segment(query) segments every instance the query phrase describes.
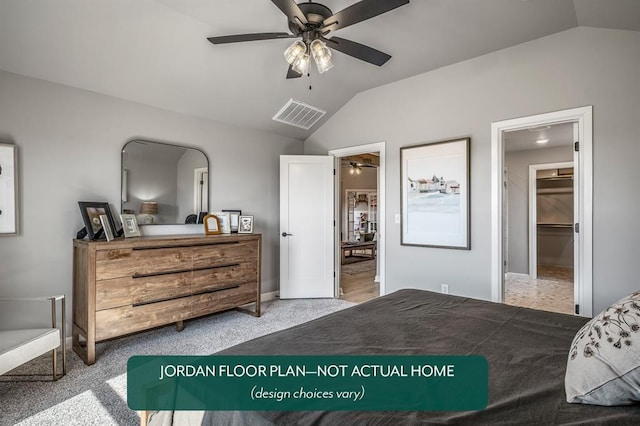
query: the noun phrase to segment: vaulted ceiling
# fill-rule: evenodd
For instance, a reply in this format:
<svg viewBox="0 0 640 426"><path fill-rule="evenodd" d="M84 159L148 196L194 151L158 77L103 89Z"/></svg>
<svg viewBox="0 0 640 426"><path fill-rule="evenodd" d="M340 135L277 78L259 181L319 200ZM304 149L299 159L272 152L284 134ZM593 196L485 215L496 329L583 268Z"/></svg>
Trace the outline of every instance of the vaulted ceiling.
<svg viewBox="0 0 640 426"><path fill-rule="evenodd" d="M0 69L228 124L258 129L300 139L304 139L355 95L362 91L581 25L640 31L640 0L417 0L390 12L341 30L335 34L376 48L392 55L391 60L380 68L336 52L333 56L334 68L321 75L311 66L310 77L285 80L287 65L282 54L292 39L270 40L214 46L205 39L210 36L244 33L288 31L286 18L270 0L0 0ZM329 111L319 124L307 131L272 121L272 117L290 97ZM336 13L357 0L320 0Z"/></svg>

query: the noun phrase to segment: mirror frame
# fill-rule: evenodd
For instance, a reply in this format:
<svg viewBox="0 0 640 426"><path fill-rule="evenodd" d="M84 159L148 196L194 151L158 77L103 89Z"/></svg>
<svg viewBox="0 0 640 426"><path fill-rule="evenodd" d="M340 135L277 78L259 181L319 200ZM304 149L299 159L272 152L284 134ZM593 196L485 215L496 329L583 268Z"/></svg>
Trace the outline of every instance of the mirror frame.
<svg viewBox="0 0 640 426"><path fill-rule="evenodd" d="M122 214L124 201L124 196L127 192L128 179L125 175L124 158L125 149L128 144L134 142L142 142L181 148L190 149L198 151L203 155L207 162L207 172L210 176L211 166L211 162L207 154L200 148L192 146L178 144L139 138L132 138L125 142L120 151L121 162L120 173L121 180L120 191L120 214ZM187 225L184 223L170 223L150 224L138 223L139 226L156 225L169 225L173 226L180 225ZM209 189L209 180L207 187L207 214L210 207L210 196L211 192ZM196 212L198 215L200 212Z"/></svg>

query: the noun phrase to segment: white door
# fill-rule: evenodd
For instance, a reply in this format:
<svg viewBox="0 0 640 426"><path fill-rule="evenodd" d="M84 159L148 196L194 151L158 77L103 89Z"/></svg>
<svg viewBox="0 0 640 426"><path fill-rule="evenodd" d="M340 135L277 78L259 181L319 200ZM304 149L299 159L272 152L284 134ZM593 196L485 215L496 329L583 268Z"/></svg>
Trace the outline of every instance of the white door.
<svg viewBox="0 0 640 426"><path fill-rule="evenodd" d="M333 178L334 156L280 156L280 299L303 298L327 298L334 297L334 253L333 249L334 221L333 215L334 211Z"/></svg>

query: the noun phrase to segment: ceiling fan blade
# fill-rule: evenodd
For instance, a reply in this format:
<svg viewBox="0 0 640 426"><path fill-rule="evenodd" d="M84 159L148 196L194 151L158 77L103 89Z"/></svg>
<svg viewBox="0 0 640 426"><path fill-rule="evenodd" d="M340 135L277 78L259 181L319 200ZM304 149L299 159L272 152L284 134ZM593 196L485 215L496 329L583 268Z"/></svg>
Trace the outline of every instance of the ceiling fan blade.
<svg viewBox="0 0 640 426"><path fill-rule="evenodd" d="M264 40L287 38L292 38L296 36L283 32L273 32L271 33L262 33L242 34L223 36L213 37L209 37L208 40L213 44L221 44L241 42Z"/></svg>
<svg viewBox="0 0 640 426"><path fill-rule="evenodd" d="M329 39L324 39L327 43L327 45L333 49L361 60L376 65L381 66L389 60L391 56L385 53L365 45L335 36Z"/></svg>
<svg viewBox="0 0 640 426"><path fill-rule="evenodd" d="M293 22L298 24L302 30L305 30L308 23L306 17L299 7L297 3L293 0L272 0L273 3L288 17L289 21Z"/></svg>
<svg viewBox="0 0 640 426"><path fill-rule="evenodd" d="M302 74L299 73L293 69L291 64L288 69L287 75L286 78L289 79L298 78L302 77Z"/></svg>
<svg viewBox="0 0 640 426"><path fill-rule="evenodd" d="M409 0L363 0L336 13L323 21L323 27L327 27L331 26L330 30L334 31L361 22L392 10L409 3Z"/></svg>

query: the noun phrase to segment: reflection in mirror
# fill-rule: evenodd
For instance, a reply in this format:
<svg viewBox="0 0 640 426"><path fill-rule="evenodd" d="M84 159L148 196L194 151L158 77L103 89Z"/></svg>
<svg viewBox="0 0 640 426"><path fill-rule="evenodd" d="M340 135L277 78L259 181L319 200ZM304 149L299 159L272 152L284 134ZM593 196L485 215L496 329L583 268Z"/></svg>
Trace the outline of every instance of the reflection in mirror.
<svg viewBox="0 0 640 426"><path fill-rule="evenodd" d="M198 149L141 140L133 140L125 144L122 150L122 198L121 209L122 213L136 214L139 224L184 224L188 216L208 211L208 178L209 164L206 155Z"/></svg>

